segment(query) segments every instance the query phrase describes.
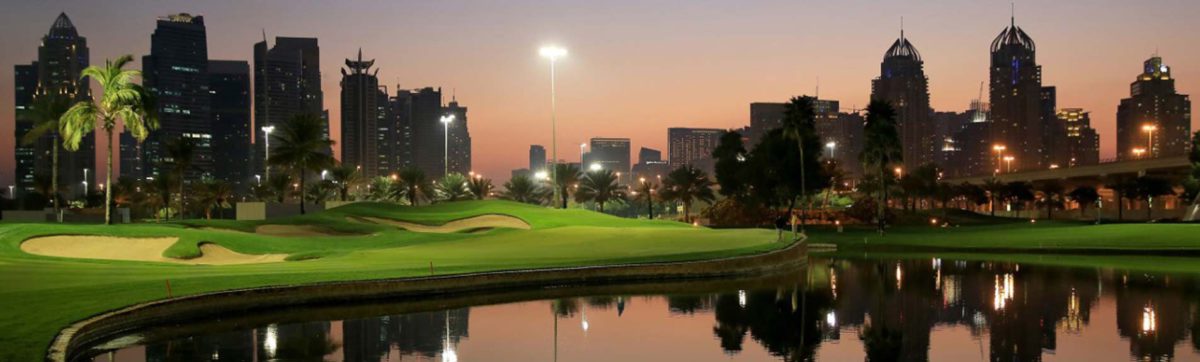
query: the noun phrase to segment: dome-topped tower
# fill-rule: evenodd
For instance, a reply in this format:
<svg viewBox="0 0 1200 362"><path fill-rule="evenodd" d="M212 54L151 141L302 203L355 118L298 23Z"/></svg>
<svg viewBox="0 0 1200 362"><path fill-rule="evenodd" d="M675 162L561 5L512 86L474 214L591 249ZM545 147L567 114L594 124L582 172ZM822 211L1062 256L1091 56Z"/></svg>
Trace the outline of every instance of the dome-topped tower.
<svg viewBox="0 0 1200 362"><path fill-rule="evenodd" d="M914 61L918 62L922 62L920 54L911 42L910 43L904 35L904 31L901 29L901 35L886 52L884 58L909 58Z"/></svg>
<svg viewBox="0 0 1200 362"><path fill-rule="evenodd" d="M55 39L73 39L78 37L78 33L77 30L69 18L64 12L57 17L47 35L47 37Z"/></svg>
<svg viewBox="0 0 1200 362"><path fill-rule="evenodd" d="M1006 28L996 37L991 46L991 51L996 52L1006 48L1021 48L1031 52L1036 52L1036 46L1032 38L1028 35L1019 27L1015 25L1015 16L1009 27Z"/></svg>

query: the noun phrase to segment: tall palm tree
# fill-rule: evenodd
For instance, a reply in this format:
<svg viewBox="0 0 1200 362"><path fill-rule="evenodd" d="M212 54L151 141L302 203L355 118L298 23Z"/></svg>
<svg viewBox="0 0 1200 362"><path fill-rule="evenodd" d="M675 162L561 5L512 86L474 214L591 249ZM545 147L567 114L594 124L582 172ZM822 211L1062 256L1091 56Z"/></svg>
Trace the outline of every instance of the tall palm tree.
<svg viewBox="0 0 1200 362"><path fill-rule="evenodd" d="M18 118L34 124L32 129L27 132L21 139L21 144L30 145L35 143L48 133L51 137L52 161L50 187L49 193L45 195L51 198L55 215L59 214L60 206L58 198L59 147L59 138L60 120L70 106L69 99L54 93L50 93L36 96L29 108L18 111Z"/></svg>
<svg viewBox="0 0 1200 362"><path fill-rule="evenodd" d="M440 200L452 202L467 199L472 197L469 187L467 178L463 175L459 173L450 173L437 182L435 188L437 196Z"/></svg>
<svg viewBox="0 0 1200 362"><path fill-rule="evenodd" d="M634 192L635 200L647 202L648 219L654 219L654 199L657 193L658 185L657 185L644 179L642 179Z"/></svg>
<svg viewBox="0 0 1200 362"><path fill-rule="evenodd" d="M815 113L814 104L815 98L804 96L802 97L793 97L786 106L781 129L785 139L796 141L799 150L801 187L799 196L802 201L802 205L800 232L804 232L809 207L807 187L807 172L808 164L805 153L806 145L814 145L819 142L815 132Z"/></svg>
<svg viewBox="0 0 1200 362"><path fill-rule="evenodd" d="M579 186L575 194L576 202L581 203L591 201L597 204L599 212L604 213L604 204L615 201L619 202L624 199L625 194L624 187L619 185L616 174L610 170L601 170L587 173L580 181Z"/></svg>
<svg viewBox="0 0 1200 362"><path fill-rule="evenodd" d="M348 198L349 188L362 182L362 176L356 167L348 165L342 164L330 170L330 179L336 184L341 202L347 201Z"/></svg>
<svg viewBox="0 0 1200 362"><path fill-rule="evenodd" d="M491 194L494 188L492 180L477 175L472 177L468 184L469 190L476 200L484 200Z"/></svg>
<svg viewBox="0 0 1200 362"><path fill-rule="evenodd" d="M508 200L524 203L540 205L544 204L549 192L528 176L519 175L512 178L504 184L505 191L501 192L501 198Z"/></svg>
<svg viewBox="0 0 1200 362"><path fill-rule="evenodd" d="M888 188L889 166L902 161L902 151L897 128L896 111L889 103L879 100L874 100L868 105L866 122L864 126L864 135L865 141L864 148L859 159L870 168L876 171L881 184L878 191L878 201L877 230L880 234L884 233L885 229Z"/></svg>
<svg viewBox="0 0 1200 362"><path fill-rule="evenodd" d="M306 176L309 172L318 172L333 165L335 161L332 157L324 152L332 147L334 142L326 138L324 134L324 119L312 114L301 114L294 117L282 125L281 130L276 138L278 145L272 151L268 162L273 165L286 167L292 172L296 174L299 181L299 190L305 190ZM300 211L302 215L306 213L305 203L306 197L302 191L300 197Z"/></svg>
<svg viewBox="0 0 1200 362"><path fill-rule="evenodd" d="M171 160L171 172L177 180L178 199L179 211L178 215L180 219L184 218L186 208L185 189L186 173L192 169L195 157L195 152L196 144L189 138L181 137L171 141L166 145L167 153Z"/></svg>
<svg viewBox="0 0 1200 362"><path fill-rule="evenodd" d="M411 205L418 206L421 197L430 194L432 189L425 174L420 168L410 167L403 170L399 173L399 180L403 186L401 190L404 197L406 197Z"/></svg>
<svg viewBox="0 0 1200 362"><path fill-rule="evenodd" d="M555 177L553 179L554 184L553 187L557 187L561 196L560 200L555 200L556 202L561 200L561 208L566 209L568 205L568 190L574 185L578 184L580 177L580 171L578 166L569 164L556 163L554 166Z"/></svg>
<svg viewBox="0 0 1200 362"><path fill-rule="evenodd" d="M63 147L70 151L77 151L83 138L94 131L98 125L105 131L108 146L106 161L106 185L112 184L113 170L112 159L114 142L113 132L119 122L123 122L125 130L140 142L146 138L150 130L158 128L158 122L152 99L141 85L133 82L142 75L140 71L122 69L133 60L131 55L126 55L114 60L106 60L104 67L90 66L82 71L82 78L98 82L104 92L98 103L88 100L78 102L69 109L60 120L60 132L63 138ZM105 189L105 224L111 224L111 187Z"/></svg>
<svg viewBox="0 0 1200 362"><path fill-rule="evenodd" d="M691 222L690 211L692 204L696 201L712 202L716 197L712 189L713 183L703 171L689 165L685 165L669 173L664 180L661 194L663 199L681 202L684 207L684 222Z"/></svg>

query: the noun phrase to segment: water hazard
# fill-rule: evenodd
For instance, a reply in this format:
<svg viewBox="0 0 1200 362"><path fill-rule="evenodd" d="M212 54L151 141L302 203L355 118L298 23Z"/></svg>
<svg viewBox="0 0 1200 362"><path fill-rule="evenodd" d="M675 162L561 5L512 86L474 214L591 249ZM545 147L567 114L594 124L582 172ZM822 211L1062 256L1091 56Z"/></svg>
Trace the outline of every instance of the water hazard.
<svg viewBox="0 0 1200 362"><path fill-rule="evenodd" d="M98 361L752 361L846 360L1021 361L1200 360L1200 277L1089 268L1066 268L1004 262L927 259L816 259L804 270L779 276L739 280L579 288L561 288L420 302L380 301L362 305L299 308L149 328L114 338L87 351L78 359Z"/></svg>

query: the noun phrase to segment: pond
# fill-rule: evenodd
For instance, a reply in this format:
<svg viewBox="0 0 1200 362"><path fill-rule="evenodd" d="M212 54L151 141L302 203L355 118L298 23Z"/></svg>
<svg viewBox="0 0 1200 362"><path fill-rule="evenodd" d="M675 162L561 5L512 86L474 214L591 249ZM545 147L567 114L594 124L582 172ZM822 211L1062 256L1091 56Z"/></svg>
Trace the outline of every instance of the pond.
<svg viewBox="0 0 1200 362"><path fill-rule="evenodd" d="M329 306L254 313L136 331L96 345L78 356L79 360L106 361L604 361L749 361L847 360L1020 361L1200 360L1200 277L1088 268L1071 268L1012 263L925 258L921 259L813 259L804 270L777 276L739 280L605 287L563 287L499 296L470 296L417 303L379 301L357 306Z"/></svg>

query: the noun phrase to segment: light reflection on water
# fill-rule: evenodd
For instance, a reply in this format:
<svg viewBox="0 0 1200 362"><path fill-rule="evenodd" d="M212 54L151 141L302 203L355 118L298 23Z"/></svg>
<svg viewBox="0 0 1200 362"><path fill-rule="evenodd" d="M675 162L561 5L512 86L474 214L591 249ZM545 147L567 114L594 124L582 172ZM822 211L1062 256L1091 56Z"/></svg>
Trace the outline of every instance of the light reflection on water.
<svg viewBox="0 0 1200 362"><path fill-rule="evenodd" d="M532 301L383 316L279 324L160 339L113 351L97 351L96 361L199 361L460 361L675 361L865 360L1018 361L1200 360L1200 277L934 259L915 260L815 260L804 273L767 287L708 290L668 295L612 295Z"/></svg>

